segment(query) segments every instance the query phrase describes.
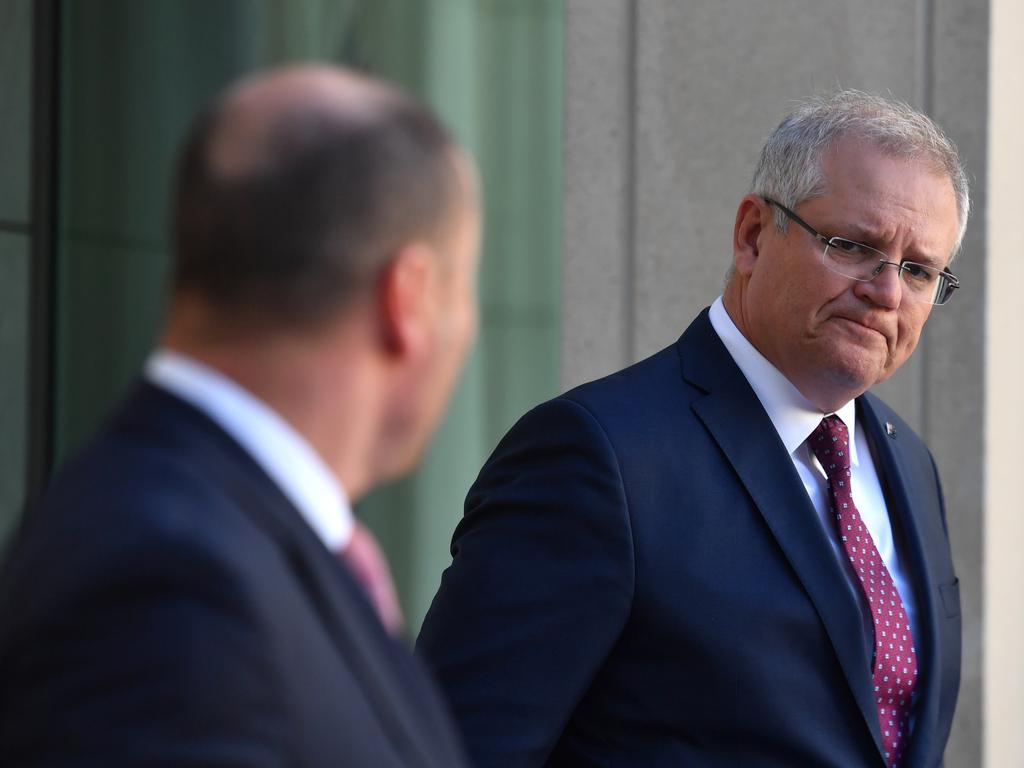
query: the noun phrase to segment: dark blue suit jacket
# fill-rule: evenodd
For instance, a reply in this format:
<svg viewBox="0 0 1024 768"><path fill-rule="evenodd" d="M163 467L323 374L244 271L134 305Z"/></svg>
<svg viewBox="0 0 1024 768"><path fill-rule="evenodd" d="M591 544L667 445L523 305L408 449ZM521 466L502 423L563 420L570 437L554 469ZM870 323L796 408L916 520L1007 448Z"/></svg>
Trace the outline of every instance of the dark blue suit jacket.
<svg viewBox="0 0 1024 768"><path fill-rule="evenodd" d="M412 656L384 631L356 583L252 458L202 413L162 391L143 383L106 431L58 476L15 544L0 578L0 764L12 766L461 766L461 749L435 689Z"/></svg>
<svg viewBox="0 0 1024 768"><path fill-rule="evenodd" d="M483 766L883 766L871 681L871 639L865 633L860 605L787 453L757 398L710 325L706 310L675 344L643 362L545 403L524 416L497 447L471 490L452 545L453 559L423 626L417 647L435 671L455 711L471 755ZM933 459L917 435L878 399L866 394L857 404L885 489L898 544L914 583L918 604L921 684L907 766L940 765L959 685L960 631L958 587L950 555L941 493Z"/></svg>

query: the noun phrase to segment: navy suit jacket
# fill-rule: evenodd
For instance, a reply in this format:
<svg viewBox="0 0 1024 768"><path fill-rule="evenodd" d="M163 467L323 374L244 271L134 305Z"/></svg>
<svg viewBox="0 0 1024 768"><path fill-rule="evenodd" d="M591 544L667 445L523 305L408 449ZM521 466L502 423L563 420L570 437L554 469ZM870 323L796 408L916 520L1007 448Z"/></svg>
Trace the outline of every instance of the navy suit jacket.
<svg viewBox="0 0 1024 768"><path fill-rule="evenodd" d="M452 545L453 559L423 626L417 645L448 695L471 755L483 766L884 766L871 681L871 638L866 635L860 605L783 444L757 398L703 312L674 346L612 376L584 385L531 411L501 441L472 488ZM856 403L883 481L897 542L913 580L920 618L917 642L921 681L906 766L939 766L950 729L959 682L960 630L958 587L950 554L939 482L930 453L911 429L878 399L867 394Z"/></svg>
<svg viewBox="0 0 1024 768"><path fill-rule="evenodd" d="M154 387L143 383L105 431L57 477L12 548L0 580L0 765L20 766L462 766L461 750L440 699L417 661L384 631L356 582L325 547L278 488L241 447L197 409Z"/></svg>

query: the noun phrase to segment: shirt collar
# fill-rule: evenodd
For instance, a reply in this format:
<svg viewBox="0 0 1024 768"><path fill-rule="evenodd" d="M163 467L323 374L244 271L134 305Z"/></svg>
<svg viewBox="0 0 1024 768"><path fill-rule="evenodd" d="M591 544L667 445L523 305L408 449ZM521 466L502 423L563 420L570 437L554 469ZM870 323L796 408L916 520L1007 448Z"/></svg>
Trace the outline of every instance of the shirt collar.
<svg viewBox="0 0 1024 768"><path fill-rule="evenodd" d="M242 446L279 487L329 550L338 551L345 547L351 537L354 521L350 503L341 484L309 442L268 405L221 373L186 355L167 349L159 349L150 356L145 367L145 376L149 381L194 406L204 413Z"/></svg>
<svg viewBox="0 0 1024 768"><path fill-rule="evenodd" d="M793 384L759 352L739 330L726 310L721 295L710 308L709 317L713 327L760 401L788 452L793 455L817 427L825 414L813 406ZM851 465L859 464L855 436L856 402L852 399L834 412L848 427Z"/></svg>

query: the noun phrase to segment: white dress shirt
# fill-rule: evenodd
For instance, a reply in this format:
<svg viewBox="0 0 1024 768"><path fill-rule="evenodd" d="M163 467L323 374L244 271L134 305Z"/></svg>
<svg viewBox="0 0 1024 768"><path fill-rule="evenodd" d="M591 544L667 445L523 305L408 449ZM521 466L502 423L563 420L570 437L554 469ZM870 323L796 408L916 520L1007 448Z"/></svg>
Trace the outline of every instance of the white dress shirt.
<svg viewBox="0 0 1024 768"><path fill-rule="evenodd" d="M836 533L834 521L828 511L827 475L806 441L826 414L815 408L783 374L764 358L737 328L719 296L710 309L710 320L714 329L756 394L780 437L815 508L853 592L857 596L870 628L872 620L869 607ZM917 636L917 610L909 576L896 548L885 497L864 431L857 423L855 401L850 401L835 411L849 429L853 499L861 518L867 527L903 601L912 632Z"/></svg>
<svg viewBox="0 0 1024 768"><path fill-rule="evenodd" d="M271 407L219 372L185 355L161 348L151 355L145 366L145 376L149 382L191 404L209 417L239 444L267 474L291 502L329 550L339 553L348 543L352 534L354 518L347 496L340 482L309 443Z"/></svg>

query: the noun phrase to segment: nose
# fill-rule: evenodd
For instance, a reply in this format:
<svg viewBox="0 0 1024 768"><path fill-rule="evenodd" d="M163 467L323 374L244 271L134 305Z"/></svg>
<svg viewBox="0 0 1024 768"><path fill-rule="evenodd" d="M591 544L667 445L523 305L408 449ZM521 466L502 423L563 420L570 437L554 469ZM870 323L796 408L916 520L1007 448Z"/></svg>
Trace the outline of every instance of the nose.
<svg viewBox="0 0 1024 768"><path fill-rule="evenodd" d="M871 280L856 283L854 287L854 294L879 306L894 309L899 308L902 298L903 283L899 263L884 261L879 263Z"/></svg>

